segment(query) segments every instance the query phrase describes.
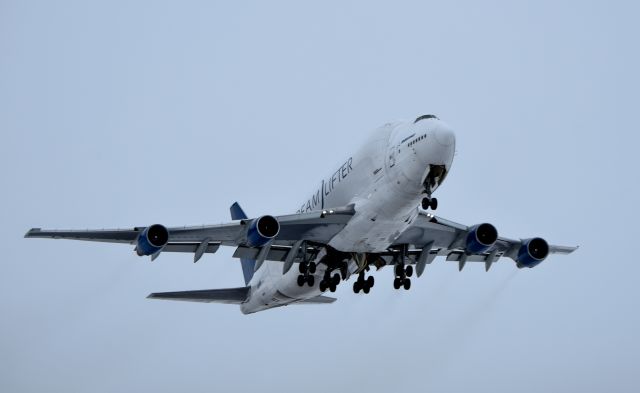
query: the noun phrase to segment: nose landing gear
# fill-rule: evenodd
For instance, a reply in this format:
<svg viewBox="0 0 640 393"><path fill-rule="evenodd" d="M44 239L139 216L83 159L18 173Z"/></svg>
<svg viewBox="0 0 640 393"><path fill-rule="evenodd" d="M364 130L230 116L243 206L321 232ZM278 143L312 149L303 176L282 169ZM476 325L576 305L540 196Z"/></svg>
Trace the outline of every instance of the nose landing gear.
<svg viewBox="0 0 640 393"><path fill-rule="evenodd" d="M438 202L437 198L424 197L422 200L421 204L423 209L426 210L430 208L432 209L430 210L436 210L438 206Z"/></svg>

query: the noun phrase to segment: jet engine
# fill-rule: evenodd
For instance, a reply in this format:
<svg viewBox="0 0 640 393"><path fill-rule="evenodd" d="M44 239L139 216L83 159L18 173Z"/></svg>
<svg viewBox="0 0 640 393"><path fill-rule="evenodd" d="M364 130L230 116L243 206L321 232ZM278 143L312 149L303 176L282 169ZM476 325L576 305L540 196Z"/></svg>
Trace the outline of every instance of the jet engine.
<svg viewBox="0 0 640 393"><path fill-rule="evenodd" d="M522 245L519 250L517 261L517 267L520 268L526 267L531 268L536 266L544 260L549 255L549 248L548 243L543 239L538 237L536 238L527 239L522 241Z"/></svg>
<svg viewBox="0 0 640 393"><path fill-rule="evenodd" d="M159 224L154 224L144 229L142 233L138 236L136 248L136 251L139 256L154 254L162 249L167 243L169 239L169 233L166 227Z"/></svg>
<svg viewBox="0 0 640 393"><path fill-rule="evenodd" d="M466 251L469 253L481 253L486 251L496 243L498 237L498 233L495 227L488 223L483 223L471 227L467 236L466 243Z"/></svg>
<svg viewBox="0 0 640 393"><path fill-rule="evenodd" d="M250 247L260 247L278 235L280 229L280 225L276 218L269 215L264 215L252 221L247 231L247 242Z"/></svg>

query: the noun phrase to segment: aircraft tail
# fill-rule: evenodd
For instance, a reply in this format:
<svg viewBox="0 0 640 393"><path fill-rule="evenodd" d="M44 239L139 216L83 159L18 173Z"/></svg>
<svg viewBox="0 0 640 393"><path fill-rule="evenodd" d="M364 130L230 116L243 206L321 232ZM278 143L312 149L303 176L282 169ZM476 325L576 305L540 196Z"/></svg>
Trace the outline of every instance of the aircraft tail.
<svg viewBox="0 0 640 393"><path fill-rule="evenodd" d="M245 285L248 285L249 281L250 281L254 274L255 265L256 261L252 259L240 258L245 282ZM234 202L230 207L231 220L236 220L247 219L248 217L238 203L239 202Z"/></svg>
<svg viewBox="0 0 640 393"><path fill-rule="evenodd" d="M152 293L146 298L154 299L171 300L214 303L240 304L247 300L249 292L249 287L241 287L239 288L232 288L190 291L170 292Z"/></svg>

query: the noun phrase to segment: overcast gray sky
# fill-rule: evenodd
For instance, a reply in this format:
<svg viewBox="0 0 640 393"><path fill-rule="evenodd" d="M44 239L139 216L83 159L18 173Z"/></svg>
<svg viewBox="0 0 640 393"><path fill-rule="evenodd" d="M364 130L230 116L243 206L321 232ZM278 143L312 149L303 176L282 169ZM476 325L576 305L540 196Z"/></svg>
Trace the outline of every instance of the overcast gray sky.
<svg viewBox="0 0 640 393"><path fill-rule="evenodd" d="M639 12L635 2L453 2L252 2L0 1L0 250L0 392L226 391L325 391L563 392L640 392L640 303L638 247L638 172ZM370 130L390 120L411 118L434 112L456 129L458 150L450 176L438 191L439 215L468 224L490 221L507 237L543 236L553 243L582 246L573 256L552 258L533 270L518 271L510 261L502 261L485 274L482 264L471 264L460 274L455 264L437 260L408 292L393 290L391 270L378 271L371 295L353 295L350 283L338 289L339 301L331 306L288 307L244 317L235 306L145 300L149 292L241 286L242 271L227 249L193 264L190 254L164 255L154 262L135 256L130 246L22 239L29 227L87 228L214 223L228 221L228 206L237 199L250 215L292 213L321 179L354 150Z"/></svg>

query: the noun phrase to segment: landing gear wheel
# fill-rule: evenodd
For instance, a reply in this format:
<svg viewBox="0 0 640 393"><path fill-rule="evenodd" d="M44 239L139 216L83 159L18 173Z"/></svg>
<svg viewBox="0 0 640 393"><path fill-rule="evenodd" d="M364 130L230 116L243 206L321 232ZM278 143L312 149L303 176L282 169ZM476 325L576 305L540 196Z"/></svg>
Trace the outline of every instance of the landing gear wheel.
<svg viewBox="0 0 640 393"><path fill-rule="evenodd" d="M308 271L310 274L314 274L316 271L316 263L312 262L310 262L308 266Z"/></svg>
<svg viewBox="0 0 640 393"><path fill-rule="evenodd" d="M321 282L320 280L319 288L321 292L325 292L327 290L327 286L324 280L322 280Z"/></svg>
<svg viewBox="0 0 640 393"><path fill-rule="evenodd" d="M369 293L370 289L371 288L367 285L364 285L363 290L364 293L367 294Z"/></svg>
<svg viewBox="0 0 640 393"><path fill-rule="evenodd" d="M300 263L299 264L299 271L302 275L303 274L306 272L307 268L307 264L303 262L302 262Z"/></svg>
<svg viewBox="0 0 640 393"><path fill-rule="evenodd" d="M404 272L403 267L402 265L395 265L395 275L399 277L402 276L403 276Z"/></svg>
<svg viewBox="0 0 640 393"><path fill-rule="evenodd" d="M300 287L304 286L305 281L305 277L303 275L299 275L297 279L297 283Z"/></svg>
<svg viewBox="0 0 640 393"><path fill-rule="evenodd" d="M407 277L411 277L413 273L413 267L410 265L406 267L405 272Z"/></svg>
<svg viewBox="0 0 640 393"><path fill-rule="evenodd" d="M332 284L331 284L329 288L330 292L335 292L336 290L336 285Z"/></svg>
<svg viewBox="0 0 640 393"><path fill-rule="evenodd" d="M334 285L338 285L340 282L340 275L337 273L333 275L332 280L332 284Z"/></svg>
<svg viewBox="0 0 640 393"><path fill-rule="evenodd" d="M403 285L405 290L409 290L411 286L411 280L407 278L406 280L405 278Z"/></svg>
<svg viewBox="0 0 640 393"><path fill-rule="evenodd" d="M400 289L400 288L402 284L402 280L400 278L396 277L393 284L395 289L397 290Z"/></svg>
<svg viewBox="0 0 640 393"><path fill-rule="evenodd" d="M367 285L367 287L371 288L372 287L374 286L374 278L373 276L369 276L366 281Z"/></svg>
<svg viewBox="0 0 640 393"><path fill-rule="evenodd" d="M353 285L353 290L355 294L359 293L361 288L360 283L359 281L355 281Z"/></svg>
<svg viewBox="0 0 640 393"><path fill-rule="evenodd" d="M437 198L434 198L424 197L421 202L422 210L426 210L430 208L432 210L436 210L438 206L438 202Z"/></svg>
<svg viewBox="0 0 640 393"><path fill-rule="evenodd" d="M307 284L310 286L308 287L312 287L314 286L315 278L313 275L309 275L307 278Z"/></svg>

